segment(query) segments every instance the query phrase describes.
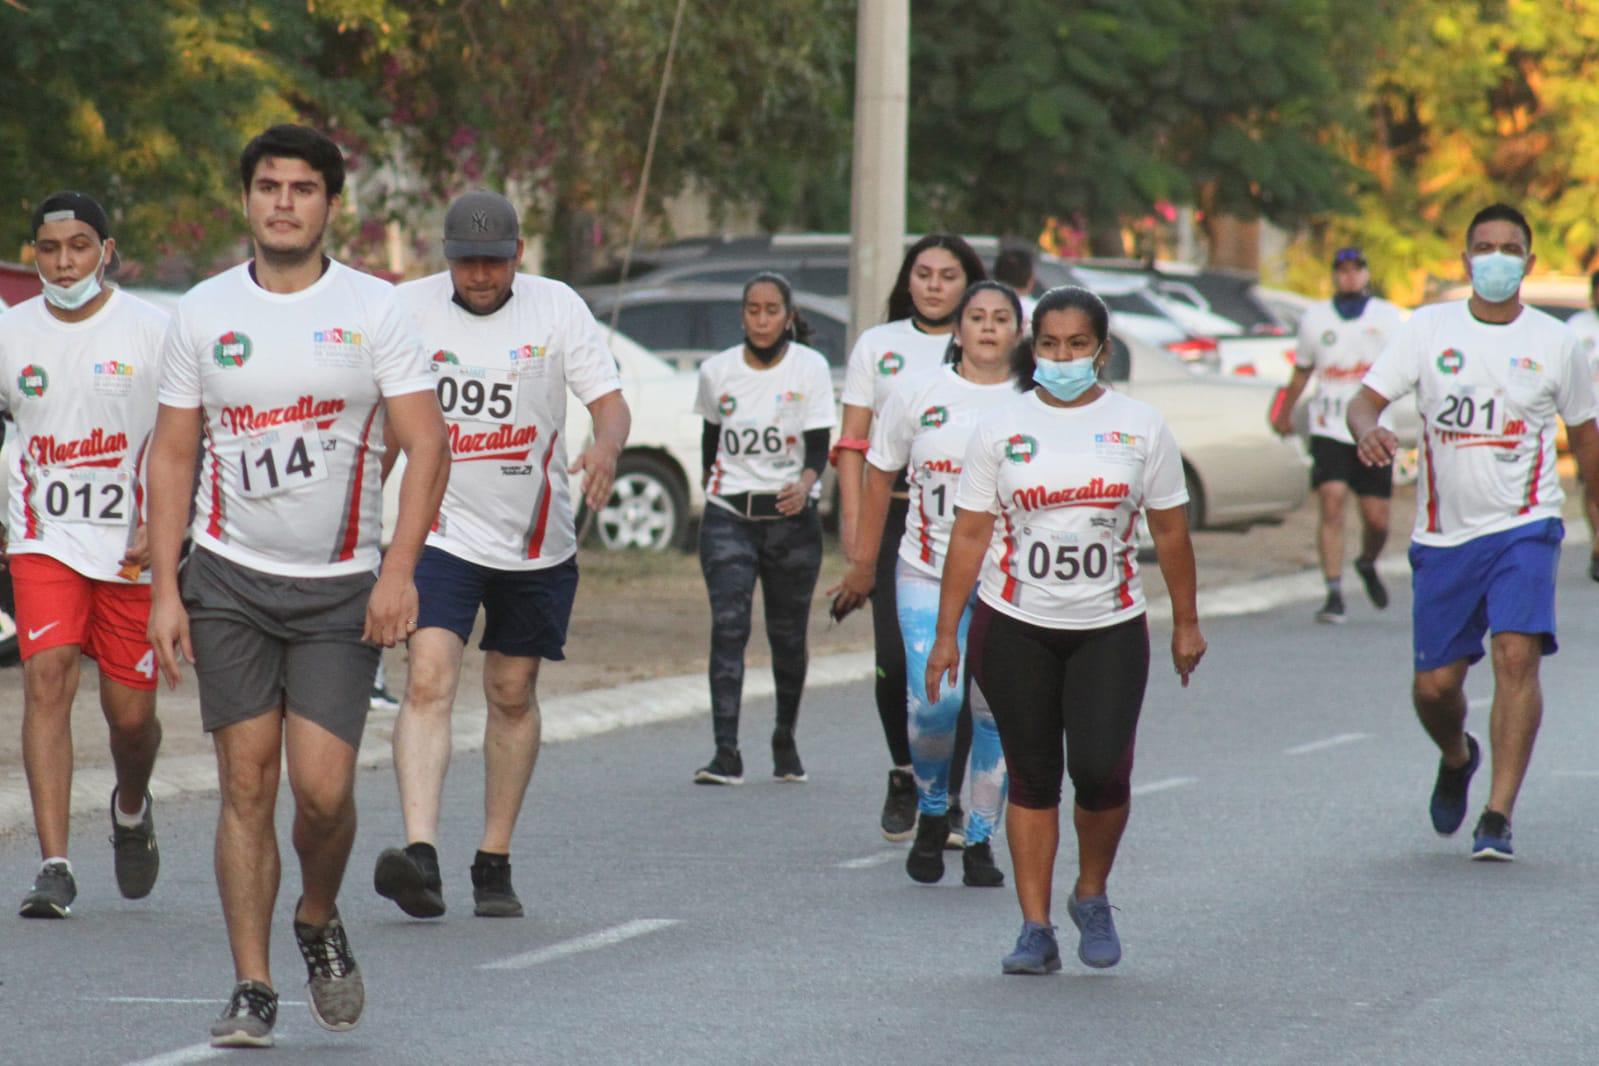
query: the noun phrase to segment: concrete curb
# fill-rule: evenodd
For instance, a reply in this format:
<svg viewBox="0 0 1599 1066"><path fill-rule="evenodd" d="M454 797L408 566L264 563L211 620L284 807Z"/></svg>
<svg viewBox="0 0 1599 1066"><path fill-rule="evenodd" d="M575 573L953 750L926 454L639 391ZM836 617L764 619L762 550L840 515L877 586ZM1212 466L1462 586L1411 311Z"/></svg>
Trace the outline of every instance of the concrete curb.
<svg viewBox="0 0 1599 1066"><path fill-rule="evenodd" d="M621 729L674 721L709 713L706 675L698 673L649 680L540 700L545 744L579 740ZM1200 592L1199 609L1202 620L1259 613L1297 602L1319 599L1325 591L1319 571L1311 571L1249 581ZM150 788L153 796L163 799L218 790L215 757L208 753L159 760ZM808 665L807 688L855 683L873 677L874 661L870 651L817 657ZM77 769L73 778L72 816L105 815L116 777L109 768ZM390 766L394 712L371 713L357 761L362 769ZM0 787L0 834L32 828L31 801L24 781ZM457 710L452 719L454 753L474 753L481 747L486 711L481 708L469 711ZM773 679L765 669L751 669L745 678L745 700L756 700L774 695ZM1395 579L1409 575L1409 565L1401 555L1382 559L1378 568L1385 577ZM1158 604L1148 610L1152 621L1170 621L1170 605Z"/></svg>

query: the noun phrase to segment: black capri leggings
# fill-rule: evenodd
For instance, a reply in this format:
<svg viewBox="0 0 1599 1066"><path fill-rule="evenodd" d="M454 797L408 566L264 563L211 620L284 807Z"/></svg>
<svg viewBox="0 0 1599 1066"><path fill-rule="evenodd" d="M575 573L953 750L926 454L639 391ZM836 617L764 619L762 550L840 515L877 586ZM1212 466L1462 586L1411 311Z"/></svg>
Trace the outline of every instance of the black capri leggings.
<svg viewBox="0 0 1599 1066"><path fill-rule="evenodd" d="M1147 625L1144 615L1109 627L1087 630L1051 629L1018 620L978 600L969 631L968 662L974 680L993 709L1010 778L1009 802L1028 809L1050 809L1060 805L1063 773L1070 773L1077 806L1089 811L1111 810L1129 801L1136 729L1147 681L1150 655Z"/></svg>

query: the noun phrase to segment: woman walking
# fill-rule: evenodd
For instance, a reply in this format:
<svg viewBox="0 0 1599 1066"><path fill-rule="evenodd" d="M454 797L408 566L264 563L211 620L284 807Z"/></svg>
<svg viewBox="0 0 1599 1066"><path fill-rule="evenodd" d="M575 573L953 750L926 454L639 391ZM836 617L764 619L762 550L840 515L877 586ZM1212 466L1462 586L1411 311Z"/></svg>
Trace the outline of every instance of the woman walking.
<svg viewBox="0 0 1599 1066"><path fill-rule="evenodd" d="M964 459L942 588L936 641L925 676L931 700L961 664L958 629L971 588L982 577L968 640L972 678L993 709L1011 778L1007 833L1024 924L1014 950L1001 961L1005 973L1047 973L1062 966L1051 920L1052 874L1059 841L1059 805L1063 773L1072 781L1080 868L1066 911L1079 932L1079 959L1092 967L1114 966L1122 956L1106 885L1128 817L1134 742L1149 667L1149 640L1134 541L1141 516L1148 521L1173 608L1172 661L1185 686L1206 650L1196 614L1194 558L1185 513L1187 499L1180 452L1161 415L1149 406L1105 389L1097 380L1107 352L1108 313L1103 301L1084 288L1053 289L1041 298L1033 318L1036 388L982 420Z"/></svg>
<svg viewBox="0 0 1599 1066"><path fill-rule="evenodd" d="M831 375L824 355L804 345L809 330L794 309L790 285L780 274L760 273L745 284L743 302L744 343L710 358L701 367L696 413L703 417L702 460L707 502L701 522L699 553L713 614L709 674L713 713L714 757L693 776L697 784L742 784L743 766L737 737L754 586L761 582L776 694L776 724L772 737L773 773L781 781L803 782L807 779L793 735L806 673L808 619L822 554L821 528L816 509L820 475L828 453L829 431L835 423Z"/></svg>
<svg viewBox="0 0 1599 1066"><path fill-rule="evenodd" d="M950 784L957 720L966 688L965 669L936 702L928 699L924 680L939 608L940 579L955 513L955 493L963 460L975 425L986 412L1016 399L1018 387L1031 388L1031 354L1019 351L1021 304L1015 292L997 282L985 281L968 286L957 308L955 329L944 366L917 378L901 378L874 423L854 562L845 579L835 610L852 610L872 593L893 484L901 471L908 471L910 504L906 529L897 542L896 604L907 669L908 735L915 776L919 814L916 837L905 867L912 880L937 883L944 874L943 850L949 833ZM1003 886L1003 874L994 863L990 842L1006 792L1005 766L994 718L980 692L972 692L971 809L963 835L963 882L971 887ZM969 594L956 633L964 655L972 598Z"/></svg>
<svg viewBox="0 0 1599 1066"><path fill-rule="evenodd" d="M896 376L934 368L943 360L955 319L955 309L967 286L987 277L981 260L966 241L957 235L937 233L920 238L908 249L888 301L888 321L862 333L850 355L842 398L843 411L837 458L841 514L840 539L851 565L861 509L865 464L873 421L886 401ZM894 575L898 544L906 524L909 488L903 478L895 483L879 555L866 561L875 564L875 588L872 599L876 677L875 700L892 763L880 824L887 840L908 840L916 827L917 799L907 727L906 666L897 613Z"/></svg>

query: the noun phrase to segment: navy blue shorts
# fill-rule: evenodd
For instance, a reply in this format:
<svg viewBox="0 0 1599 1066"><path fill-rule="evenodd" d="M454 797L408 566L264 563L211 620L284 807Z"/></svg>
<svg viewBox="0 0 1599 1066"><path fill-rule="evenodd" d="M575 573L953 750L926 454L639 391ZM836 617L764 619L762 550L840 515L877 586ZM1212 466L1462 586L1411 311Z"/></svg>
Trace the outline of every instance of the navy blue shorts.
<svg viewBox="0 0 1599 1066"><path fill-rule="evenodd" d="M578 581L578 569L575 557L551 567L533 570L502 570L475 564L428 544L417 563L414 580L419 594L418 630L433 626L450 630L467 643L474 628L480 605L486 613L485 627L479 648L509 655L557 661L564 660L564 645Z"/></svg>
<svg viewBox="0 0 1599 1066"><path fill-rule="evenodd" d="M1541 635L1544 655L1556 652L1555 585L1564 526L1560 519L1551 518L1485 536L1451 548L1412 544L1408 552L1412 571L1415 668L1418 673L1437 669L1463 659L1473 664L1484 656L1483 636L1490 631Z"/></svg>

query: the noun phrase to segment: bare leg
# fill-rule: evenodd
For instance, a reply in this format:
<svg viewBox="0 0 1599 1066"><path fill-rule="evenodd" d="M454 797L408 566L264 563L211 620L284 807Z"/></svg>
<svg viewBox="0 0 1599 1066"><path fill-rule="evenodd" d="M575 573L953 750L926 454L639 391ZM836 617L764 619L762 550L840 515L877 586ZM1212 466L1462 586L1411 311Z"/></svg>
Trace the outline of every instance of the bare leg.
<svg viewBox="0 0 1599 1066"><path fill-rule="evenodd" d="M110 679L102 673L100 677L101 706L109 728L111 753L116 772L118 805L123 814L137 815L141 810L162 737L162 727L156 715L156 694L154 690L135 689Z"/></svg>
<svg viewBox="0 0 1599 1066"><path fill-rule="evenodd" d="M252 980L271 985L269 955L271 918L279 885L280 861L274 823L274 813L280 770L283 721L281 710L275 710L225 727L212 733L218 762L221 801L215 850L216 875L237 981Z"/></svg>
<svg viewBox="0 0 1599 1066"><path fill-rule="evenodd" d="M22 752L42 859L68 855L73 749L71 730L71 709L79 683L81 651L78 645L65 645L38 651L23 664L24 706L22 729Z"/></svg>
<svg viewBox="0 0 1599 1066"><path fill-rule="evenodd" d="M289 782L296 803L292 839L301 867L302 897L295 919L318 927L326 924L332 913L356 832L356 812L353 794L356 749L319 725L292 713L287 716L286 749Z"/></svg>
<svg viewBox="0 0 1599 1066"><path fill-rule="evenodd" d="M508 854L516 822L540 751L541 720L535 689L541 659L489 651L485 656L484 689L487 706L484 746L485 774L485 823L480 850L495 854Z"/></svg>
<svg viewBox="0 0 1599 1066"><path fill-rule="evenodd" d="M1050 917L1053 874L1060 834L1058 806L1046 809L1025 808L1012 803L1006 814L1007 839L1012 859L1017 894L1024 920L1045 925L1050 924Z"/></svg>
<svg viewBox="0 0 1599 1066"><path fill-rule="evenodd" d="M1468 668L1465 659L1445 666L1416 674L1413 687L1413 699L1418 718L1430 737L1439 748L1446 766L1457 769L1466 765L1470 757L1464 731L1467 713L1467 702L1463 688Z"/></svg>
<svg viewBox="0 0 1599 1066"><path fill-rule="evenodd" d="M399 789L407 843L437 843L439 810L452 747L451 716L465 643L454 633L441 627L427 627L412 635L409 642L410 663L405 694L395 725L393 740L395 771Z"/></svg>
<svg viewBox="0 0 1599 1066"><path fill-rule="evenodd" d="M1075 895L1080 898L1106 894L1109 875L1130 813L1130 803L1125 803L1119 807L1101 811L1089 811L1074 804L1074 822L1078 838L1080 871L1075 887Z"/></svg>
<svg viewBox="0 0 1599 1066"><path fill-rule="evenodd" d="M1343 544L1345 513L1345 502L1348 496L1348 487L1344 482L1328 481L1317 487L1320 518L1318 529L1318 548L1322 571L1325 578L1329 580L1341 577L1343 558Z"/></svg>
<svg viewBox="0 0 1599 1066"><path fill-rule="evenodd" d="M1490 741L1492 749L1492 782L1487 807L1510 818L1531 757L1543 711L1539 670L1541 655L1541 636L1507 632L1495 634L1491 639L1491 654L1495 677L1495 690L1490 721Z"/></svg>
<svg viewBox="0 0 1599 1066"><path fill-rule="evenodd" d="M1360 559L1370 562L1376 562L1387 542L1389 530L1390 502L1387 498L1371 496L1358 497L1362 523L1362 537Z"/></svg>
<svg viewBox="0 0 1599 1066"><path fill-rule="evenodd" d="M1581 493L1584 504L1584 511L1590 533L1591 546L1590 550L1593 557L1599 558L1599 507L1587 495L1585 491Z"/></svg>

